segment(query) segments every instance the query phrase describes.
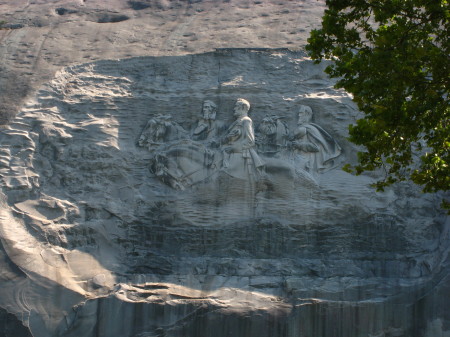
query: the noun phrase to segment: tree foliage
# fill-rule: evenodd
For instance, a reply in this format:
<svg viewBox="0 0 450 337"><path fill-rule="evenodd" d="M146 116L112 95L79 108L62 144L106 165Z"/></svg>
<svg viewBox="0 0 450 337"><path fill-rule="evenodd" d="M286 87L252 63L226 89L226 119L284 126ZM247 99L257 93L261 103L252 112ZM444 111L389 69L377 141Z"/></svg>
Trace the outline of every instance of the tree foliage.
<svg viewBox="0 0 450 337"><path fill-rule="evenodd" d="M312 31L306 47L311 57L318 63L324 58L335 61L325 70L330 76L338 78L336 86L351 93L360 110L364 113L364 117L349 127L350 139L353 143L364 146L365 150L358 154L359 164L346 167L357 174L381 168L386 170L386 178L376 183L378 190L397 181L409 179L422 186L425 193L450 189L450 109L449 105L450 65L450 3L445 0L326 0L327 8L322 19L322 28Z"/></svg>

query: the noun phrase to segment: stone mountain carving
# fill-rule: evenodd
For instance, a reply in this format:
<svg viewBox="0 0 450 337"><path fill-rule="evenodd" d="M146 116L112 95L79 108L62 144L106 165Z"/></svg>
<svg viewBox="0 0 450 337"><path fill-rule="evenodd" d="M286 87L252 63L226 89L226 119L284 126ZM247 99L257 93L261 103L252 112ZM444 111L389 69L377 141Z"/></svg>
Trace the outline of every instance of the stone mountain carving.
<svg viewBox="0 0 450 337"><path fill-rule="evenodd" d="M255 138L252 120L248 117L248 112L250 108L250 103L244 99L238 99L234 107L234 113L233 115L236 119L229 128L225 137L222 142L223 146L224 156L222 168L226 173L235 178L246 180L256 180L257 177L264 164L258 155L255 149Z"/></svg>
<svg viewBox="0 0 450 337"><path fill-rule="evenodd" d="M288 139L289 135L289 130L287 126L282 117L274 115L264 117L258 128L259 134L257 136L258 150L262 153L269 156L274 155L286 149Z"/></svg>
<svg viewBox="0 0 450 337"><path fill-rule="evenodd" d="M221 133L223 123L216 121L217 106L213 102L208 100L203 103L202 117L198 122L192 133L192 139L186 136L190 133L184 130L181 126L171 121L170 116L158 116L149 120L138 141L138 145L146 148L154 153L150 166L151 172L164 183L173 188L183 190L188 186L207 179L214 173L220 170L235 178L245 180L255 180L259 176L264 165L255 149L255 138L252 120L247 116L250 108L250 103L244 99L237 99L233 112L236 119L222 135Z"/></svg>
<svg viewBox="0 0 450 337"><path fill-rule="evenodd" d="M202 118L198 122L196 127L193 131L192 139L199 141L216 141L219 136L224 130L224 126L222 122L216 120L217 109L217 105L213 102L209 100L205 100L203 104L202 109Z"/></svg>
<svg viewBox="0 0 450 337"><path fill-rule="evenodd" d="M171 141L179 139L186 135L186 133L182 127L176 123L172 121L172 117L167 115L162 115L160 114L153 118L148 121L139 138L138 142L139 146L146 147L147 149L152 150Z"/></svg>
<svg viewBox="0 0 450 337"><path fill-rule="evenodd" d="M191 133L187 131L180 125L175 122L171 121L171 116L159 116L148 121L138 141L138 145L146 148L154 154L150 162L150 171L161 181L167 185L175 189L183 190L187 187L204 180L210 176L220 160L218 151L212 148L218 139L217 136L220 129L215 119L217 106L211 101L203 102L202 117L198 122L195 128Z"/></svg>
<svg viewBox="0 0 450 337"><path fill-rule="evenodd" d="M189 140L182 141L166 145L156 151L150 162L150 171L159 179L164 183L173 188L183 190L187 187L206 179L213 173L218 164L217 152L210 149L203 144L194 142Z"/></svg>
<svg viewBox="0 0 450 337"><path fill-rule="evenodd" d="M229 50L181 57L148 57L94 62L66 67L44 86L7 128L0 130L0 318L12 317L33 337L213 336L278 337L318 336L335 337L390 336L444 337L448 314L448 263L450 224L438 207L439 196L420 193L409 184L401 183L379 194L369 186L380 174L353 176L338 169L342 158L354 164L357 148L346 140L347 127L359 117L347 93L335 90L320 68L299 52L281 51ZM257 170L258 163L236 151L236 162L248 163L255 180L232 177L223 166L228 147L243 143L235 129L252 131L256 140L247 142L265 165ZM207 98L216 104L217 135L196 138L196 127L214 121L202 112L189 110ZM232 117L236 97L243 97L252 104L248 118ZM298 123L297 105L310 106L315 118ZM1 318L0 329L8 337L23 337L10 331Z"/></svg>
<svg viewBox="0 0 450 337"><path fill-rule="evenodd" d="M300 105L298 113L298 125L294 132L292 139L292 147L295 153L300 156L301 167L307 171L315 173L323 171L332 167L333 165L333 159L337 158L341 153L341 148L331 135L320 126L311 122L313 113L311 107L303 105Z"/></svg>
<svg viewBox="0 0 450 337"><path fill-rule="evenodd" d="M312 175L333 167L333 160L341 154L341 148L331 135L318 125L311 122L313 110L308 106L300 105L297 125L292 135L282 117L276 115L266 116L259 125L257 137L258 146L256 146L255 134L252 120L248 115L250 104L247 100L241 98L236 101L233 111L235 121L225 130L223 122L216 120L217 104L207 99L202 106L202 116L191 133L172 120L170 116L158 115L148 121L138 141L138 145L146 148L154 154L150 164L150 171L163 183L175 189L183 190L187 187L206 180L219 171L224 172L236 179L256 181L265 175L264 170L265 164L261 156L276 157L279 162L274 167L285 167L289 170L289 163L293 158L296 172L313 179Z"/></svg>

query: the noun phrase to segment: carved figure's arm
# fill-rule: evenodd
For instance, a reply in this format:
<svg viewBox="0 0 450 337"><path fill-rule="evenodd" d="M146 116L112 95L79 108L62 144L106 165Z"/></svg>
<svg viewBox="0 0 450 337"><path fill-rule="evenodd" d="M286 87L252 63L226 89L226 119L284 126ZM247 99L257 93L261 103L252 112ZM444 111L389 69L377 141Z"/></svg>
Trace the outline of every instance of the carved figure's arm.
<svg viewBox="0 0 450 337"><path fill-rule="evenodd" d="M195 128L193 133L194 135L198 135L205 131L207 129L208 125L202 120L201 119L198 123L197 127Z"/></svg>
<svg viewBox="0 0 450 337"><path fill-rule="evenodd" d="M224 138L222 142L224 144L230 143L234 142L241 136L242 132L236 125Z"/></svg>
<svg viewBox="0 0 450 337"><path fill-rule="evenodd" d="M294 139L300 139L307 135L307 131L306 127L302 126L299 126L294 132Z"/></svg>
<svg viewBox="0 0 450 337"><path fill-rule="evenodd" d="M243 136L242 146L242 150L249 149L255 146L255 139L252 122L250 119L246 119L243 121L242 128L242 132Z"/></svg>

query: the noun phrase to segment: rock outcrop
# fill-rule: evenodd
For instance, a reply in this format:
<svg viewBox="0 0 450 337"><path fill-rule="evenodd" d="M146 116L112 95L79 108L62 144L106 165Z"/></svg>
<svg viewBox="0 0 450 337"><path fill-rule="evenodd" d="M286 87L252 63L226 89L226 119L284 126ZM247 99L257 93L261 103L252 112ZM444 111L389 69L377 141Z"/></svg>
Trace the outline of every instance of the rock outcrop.
<svg viewBox="0 0 450 337"><path fill-rule="evenodd" d="M324 65L315 65L301 53L287 50L221 49L203 54L166 57L142 57L91 62L63 68L50 83L44 85L0 135L2 191L0 224L1 250L0 324L5 336L259 336L448 336L448 277L449 222L438 206L440 196L423 193L404 182L381 194L369 187L383 172L355 177L340 170L344 162L355 162L357 148L346 140L347 126L360 116L347 93L335 89L323 72ZM238 117L233 107L237 98L245 98L251 106L248 116Z"/></svg>
<svg viewBox="0 0 450 337"><path fill-rule="evenodd" d="M97 61L104 59L120 59L141 56L176 56L214 51L215 48L246 47L278 48L283 47L300 48L304 46L310 30L319 25L325 0L305 0L293 1L271 0L256 1L238 0L197 0L193 1L177 0L141 0L137 1L117 0L54 0L50 1L32 0L15 0L0 2L0 125L6 124L19 110L28 97L32 97L41 85L50 81L58 70L71 64Z"/></svg>

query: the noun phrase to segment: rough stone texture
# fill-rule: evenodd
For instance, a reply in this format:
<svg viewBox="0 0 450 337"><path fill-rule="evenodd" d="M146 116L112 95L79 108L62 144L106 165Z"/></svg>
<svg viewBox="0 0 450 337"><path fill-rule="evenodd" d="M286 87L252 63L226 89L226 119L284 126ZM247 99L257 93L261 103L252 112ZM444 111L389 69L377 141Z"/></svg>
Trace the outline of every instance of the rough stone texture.
<svg viewBox="0 0 450 337"><path fill-rule="evenodd" d="M0 336L137 336L235 336L450 337L448 256L449 222L438 208L439 196L420 194L416 187L400 184L385 193L377 193L367 186L380 173L356 178L339 171L342 162L354 162L357 149L346 141L346 126L359 116L346 93L333 90L325 75L302 54L274 48L303 48L311 28L318 26L325 1L235 0L228 1L19 0L0 3L0 20L8 21L0 27L0 124L20 113L0 135L0 173L2 190L0 201ZM275 157L263 152L264 144L257 147L266 164L267 176L252 193L222 172L179 191L151 170L156 150L137 145L148 120L160 114L171 116L191 137L201 115L202 102L208 98L218 105L217 119L227 128L233 120L232 107L237 97L249 99L257 138L267 115L282 116L294 138L299 104L312 106L314 123L326 130L343 148L332 169L312 177L296 165L292 148ZM221 49L238 47L269 48L265 51Z"/></svg>
<svg viewBox="0 0 450 337"><path fill-rule="evenodd" d="M22 336L175 336L449 336L448 281L449 222L439 207L439 195L422 195L416 187L401 183L384 193L378 193L368 186L382 173L354 177L338 169L345 162L354 162L357 149L346 141L347 125L360 116L347 93L335 90L323 72L324 65L316 66L301 52L277 50L224 49L202 54L166 57L139 57L120 60L104 60L66 67L38 91L0 136L2 199L0 235L2 239L0 304L10 315L1 315L6 336L19 336L8 329L22 329ZM219 165L212 176L179 190L150 170L156 149L139 146L139 138L149 120L163 114L185 130L189 139L201 116L202 103L206 98L218 104L217 120L228 126L233 122L232 107L237 97L245 97L252 105L250 113L259 139L264 118L273 114L283 118L291 136L296 133L298 105L309 105L314 113L313 122L327 131L343 149L328 171L314 172L301 168L295 151L289 147L275 154L265 153L257 140L259 156L266 162L266 176L251 187L227 175ZM187 141L175 139L165 145L177 147Z"/></svg>
<svg viewBox="0 0 450 337"><path fill-rule="evenodd" d="M324 6L324 0L300 0L296 1L270 0L251 1L245 0L145 0L137 1L115 0L16 0L0 2L0 21L7 21L0 29L0 124L6 123L20 108L27 96L32 95L44 83L50 81L60 68L71 64L104 59L115 59L139 56L164 56L206 52L225 47L268 47L272 48L289 47L299 48L304 46L310 30L318 25Z"/></svg>

